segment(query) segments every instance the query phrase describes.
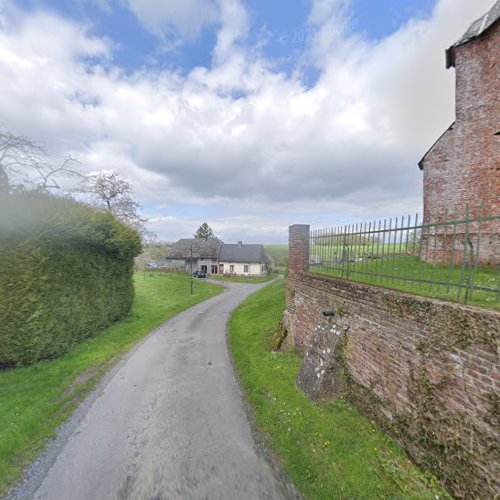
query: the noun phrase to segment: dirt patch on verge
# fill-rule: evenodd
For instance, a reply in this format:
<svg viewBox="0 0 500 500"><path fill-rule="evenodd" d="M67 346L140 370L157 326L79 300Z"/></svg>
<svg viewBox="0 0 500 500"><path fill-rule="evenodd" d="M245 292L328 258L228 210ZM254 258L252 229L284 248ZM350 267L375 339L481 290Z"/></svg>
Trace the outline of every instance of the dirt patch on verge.
<svg viewBox="0 0 500 500"><path fill-rule="evenodd" d="M68 400L67 399L59 410L59 413L64 413L76 403L81 401L82 396L86 396L87 391L81 391L82 387L89 382L96 382L100 379L102 375L108 371L121 359L122 353L119 353L114 356L104 363L90 367L90 368L78 375L64 391L60 397L55 402L61 402L70 396L71 396Z"/></svg>

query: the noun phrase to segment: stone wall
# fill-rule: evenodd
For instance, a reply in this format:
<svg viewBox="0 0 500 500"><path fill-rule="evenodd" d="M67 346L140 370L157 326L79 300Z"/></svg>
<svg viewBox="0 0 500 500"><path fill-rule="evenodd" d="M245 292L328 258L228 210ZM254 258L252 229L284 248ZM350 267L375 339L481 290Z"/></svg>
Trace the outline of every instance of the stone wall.
<svg viewBox="0 0 500 500"><path fill-rule="evenodd" d="M495 498L500 492L499 446L500 388L499 356L500 312L454 303L434 300L386 289L309 273L304 263L308 254L303 251L307 237L305 227L290 226L290 272L287 290L287 310L284 323L288 333L289 341L305 358L296 383L315 399L330 398L343 394L351 398L361 409L398 439L416 461L436 473L458 498ZM299 269L294 269L294 262L300 263Z"/></svg>

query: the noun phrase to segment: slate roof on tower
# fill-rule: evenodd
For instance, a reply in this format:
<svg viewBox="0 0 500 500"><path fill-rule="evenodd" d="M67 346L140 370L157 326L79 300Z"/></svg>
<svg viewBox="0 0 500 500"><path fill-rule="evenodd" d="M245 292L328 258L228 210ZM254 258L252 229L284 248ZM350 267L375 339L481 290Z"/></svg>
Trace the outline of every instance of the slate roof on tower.
<svg viewBox="0 0 500 500"><path fill-rule="evenodd" d="M464 35L446 51L446 68L455 67L455 62L454 49L471 41L481 36L493 26L500 18L500 0L497 0L490 10L488 12L472 23Z"/></svg>

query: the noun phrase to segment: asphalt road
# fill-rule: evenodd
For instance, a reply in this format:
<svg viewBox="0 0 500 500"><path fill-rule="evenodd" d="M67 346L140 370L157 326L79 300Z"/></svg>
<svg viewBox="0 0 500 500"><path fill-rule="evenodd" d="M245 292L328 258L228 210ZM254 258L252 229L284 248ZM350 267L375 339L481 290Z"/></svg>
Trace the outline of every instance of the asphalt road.
<svg viewBox="0 0 500 500"><path fill-rule="evenodd" d="M261 285L230 284L225 292L178 315L151 334L112 371L60 432L57 438L34 464L25 481L13 493L11 498L29 498L53 500L144 499L276 499L297 497L292 487L257 451L239 387L234 376L226 341L226 323L232 310Z"/></svg>

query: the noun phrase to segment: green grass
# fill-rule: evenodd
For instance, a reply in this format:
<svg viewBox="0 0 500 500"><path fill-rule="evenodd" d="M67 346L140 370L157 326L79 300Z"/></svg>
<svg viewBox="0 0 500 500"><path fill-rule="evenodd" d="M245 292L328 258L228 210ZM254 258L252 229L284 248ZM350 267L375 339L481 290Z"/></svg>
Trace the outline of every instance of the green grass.
<svg viewBox="0 0 500 500"><path fill-rule="evenodd" d="M345 262L341 264L332 262L331 258L325 256L323 264L317 268L311 266L310 271L366 283L400 290L434 298L461 301L465 301L465 290L454 286L461 283L466 285L469 270L461 267L426 263L415 256L399 255L395 254L394 257L371 259L359 262ZM471 284L492 290L500 288L500 274L498 269L488 268L478 268L471 276ZM466 301L478 305L493 308L500 308L500 293L492 291L474 290ZM421 281L410 281L404 278L410 278ZM328 269L321 269L322 265ZM330 264L326 260L330 258ZM334 267L328 270L329 266ZM384 275L390 277L377 276ZM445 284L435 284L439 282Z"/></svg>
<svg viewBox="0 0 500 500"><path fill-rule="evenodd" d="M262 277L248 276L236 276L214 275L209 275L210 278L219 281L239 283L261 283L269 281L277 277L280 273L272 273L271 275Z"/></svg>
<svg viewBox="0 0 500 500"><path fill-rule="evenodd" d="M396 289L430 297L464 302L465 290L453 286L414 282L403 279L408 277L423 280L456 284L461 283L466 284L469 270L462 271L461 266L434 265L421 261L415 256L408 254L418 252L418 245L411 243L374 243L369 245L349 245L349 254L352 259L368 254L384 258L368 259L362 262L349 263L349 279L370 284ZM311 265L310 271L337 277L346 277L346 262L342 273L342 264L333 264L336 258L340 258L342 254L342 245L315 245L310 248L311 260L317 259L321 262L317 268ZM500 289L500 270L492 268L480 268L472 273L472 283L477 286L496 290ZM496 292L473 290L472 295L467 301L474 304L490 308L500 308L500 294ZM265 249L274 259L278 267L277 271L285 274L288 263L288 245L265 245ZM385 274L395 277L387 278L375 276L372 274ZM321 269L321 267L335 267L338 269Z"/></svg>
<svg viewBox="0 0 500 500"><path fill-rule="evenodd" d="M255 423L266 439L266 443L281 460L287 473L306 498L317 499L409 498L424 499L449 498L432 477L422 472L409 460L401 449L345 400L319 405L308 400L294 383L302 360L294 353L276 353L270 351L270 340L284 309L284 284L282 280L259 291L237 309L230 320L229 338L235 364L248 399L254 411Z"/></svg>
<svg viewBox="0 0 500 500"><path fill-rule="evenodd" d="M148 333L168 319L190 306L209 298L221 292L223 288L214 284L195 282L194 295L190 295L189 276L155 273L135 274L135 286L136 294L133 307L128 319L115 324L95 337L82 343L66 355L54 360L38 363L31 366L0 372L0 495L21 476L23 470L41 450L49 438L53 436L58 425L62 423L96 384L103 374L127 351Z"/></svg>
<svg viewBox="0 0 500 500"><path fill-rule="evenodd" d="M285 245L264 245L265 250L274 260L277 267L281 267L286 268L288 265L289 252L288 245L284 244Z"/></svg>

